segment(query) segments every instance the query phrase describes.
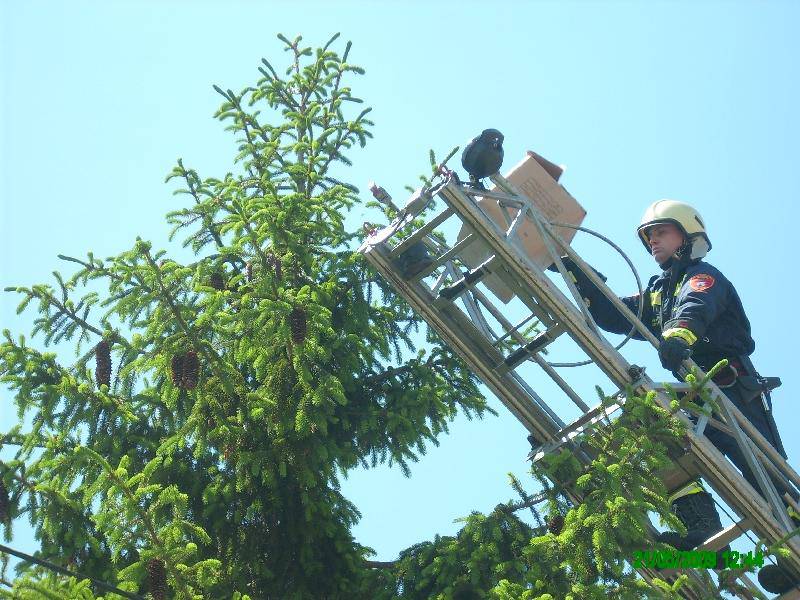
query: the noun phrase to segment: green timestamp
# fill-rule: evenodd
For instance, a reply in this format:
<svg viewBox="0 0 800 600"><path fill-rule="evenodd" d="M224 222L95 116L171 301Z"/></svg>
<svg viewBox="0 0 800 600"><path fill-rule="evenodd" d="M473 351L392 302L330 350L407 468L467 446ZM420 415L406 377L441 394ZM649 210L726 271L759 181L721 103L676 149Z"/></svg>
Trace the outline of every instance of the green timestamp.
<svg viewBox="0 0 800 600"><path fill-rule="evenodd" d="M716 567L717 563L717 557L715 552L707 551L682 551L654 550L634 551L634 558L632 562L633 568L683 569L688 568L701 569L712 569Z"/></svg>
<svg viewBox="0 0 800 600"><path fill-rule="evenodd" d="M764 566L764 557L762 552L758 551L754 553L750 550L746 554L735 551L725 551L721 553L725 569L739 569L748 568L756 566L760 567Z"/></svg>
<svg viewBox="0 0 800 600"><path fill-rule="evenodd" d="M755 552L741 553L737 551L725 551L721 553L722 564L718 565L717 553L712 551L699 551L695 550L685 551L652 550L634 551L634 557L632 562L633 568L682 569L690 568L695 569L737 569L764 566L764 557L762 551Z"/></svg>

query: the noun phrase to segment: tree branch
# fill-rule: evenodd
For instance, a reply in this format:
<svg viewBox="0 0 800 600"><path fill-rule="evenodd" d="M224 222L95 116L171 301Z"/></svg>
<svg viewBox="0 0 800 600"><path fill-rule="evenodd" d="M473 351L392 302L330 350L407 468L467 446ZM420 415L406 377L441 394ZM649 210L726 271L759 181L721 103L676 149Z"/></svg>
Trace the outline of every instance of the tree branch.
<svg viewBox="0 0 800 600"><path fill-rule="evenodd" d="M419 367L428 367L432 369L447 364L442 360L433 360L431 356L425 363L410 363L398 368L389 367L381 373L374 374L363 379L363 385L372 385L380 383L392 377L408 373Z"/></svg>
<svg viewBox="0 0 800 600"><path fill-rule="evenodd" d="M124 591L114 586L107 583L67 569L44 559L35 557L6 546L0 544L0 552L6 553L31 563L37 564L60 574L72 577L79 581L85 579L89 579L97 588L134 600L146 600L143 596L129 592ZM9 585L4 579L2 584Z"/></svg>
<svg viewBox="0 0 800 600"><path fill-rule="evenodd" d="M365 561L365 565L369 568L394 568L399 561Z"/></svg>
<svg viewBox="0 0 800 600"><path fill-rule="evenodd" d="M236 392L234 388L230 386L228 379L223 372L216 370L213 365L219 362L223 368L228 366L222 358L214 352L209 352L199 341L184 319L180 311L176 305L168 291L162 283L161 272L147 249L144 252L144 256L156 272L156 279L161 289L163 299L165 299L170 308L173 315L186 336L191 341L194 348L197 352L208 359L211 367L227 392L232 396L236 396ZM239 377L239 382L243 388L247 388L247 385L237 370L233 370Z"/></svg>

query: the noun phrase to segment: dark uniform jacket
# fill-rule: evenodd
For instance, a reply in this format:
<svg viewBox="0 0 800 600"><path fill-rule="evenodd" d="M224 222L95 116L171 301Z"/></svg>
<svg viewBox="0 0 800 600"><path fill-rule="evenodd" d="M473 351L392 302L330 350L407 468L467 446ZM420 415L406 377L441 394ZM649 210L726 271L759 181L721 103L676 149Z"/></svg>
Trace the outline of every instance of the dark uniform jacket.
<svg viewBox="0 0 800 600"><path fill-rule="evenodd" d="M749 356L756 346L751 336L751 327L735 288L719 270L698 258L686 264L676 263L661 274L651 278L643 295L644 303L642 321L655 336L661 337L662 332L675 328L689 329L698 339L692 346L692 358L706 371L722 359ZM630 331L631 325L602 293L576 268L572 268L579 290L589 301L589 309L598 326L610 332L625 334ZM621 299L633 313L638 313L639 294ZM637 332L631 337L641 340L642 336ZM597 273L605 282L605 276Z"/></svg>
<svg viewBox="0 0 800 600"><path fill-rule="evenodd" d="M727 390L728 396L783 457L787 456L772 415L769 395L761 396L761 383L749 357L756 347L751 335L751 328L735 288L718 269L698 259L690 262L676 262L660 274L651 278L643 294L642 321L657 338L672 328L688 329L697 339L692 345L692 359L706 372L724 358L740 363L747 377L737 374L735 378L741 384ZM569 264L568 268L574 275L578 289L589 302L589 310L599 327L610 332L626 334L631 330L631 324L576 266ZM620 298L634 314L638 313L639 295ZM714 443L726 453L735 443L726 436L725 440ZM748 468L743 459L735 463L744 472ZM642 336L636 331L631 337L641 340ZM755 397L761 397L764 402L751 402ZM733 392L741 388L740 397ZM601 279L606 280L603 275L595 271ZM737 403L736 398L745 399Z"/></svg>

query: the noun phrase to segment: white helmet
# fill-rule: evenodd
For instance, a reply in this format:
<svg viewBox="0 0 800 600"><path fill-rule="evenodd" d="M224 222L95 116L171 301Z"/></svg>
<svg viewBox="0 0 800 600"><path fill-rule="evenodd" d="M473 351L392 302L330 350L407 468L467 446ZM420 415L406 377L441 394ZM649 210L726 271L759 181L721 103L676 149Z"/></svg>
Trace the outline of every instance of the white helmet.
<svg viewBox="0 0 800 600"><path fill-rule="evenodd" d="M637 232L646 249L650 251L649 241L646 232L647 228L657 224L666 223L675 224L692 247L690 259L703 258L712 247L706 232L704 221L698 212L691 205L675 200L663 199L654 203L645 211Z"/></svg>

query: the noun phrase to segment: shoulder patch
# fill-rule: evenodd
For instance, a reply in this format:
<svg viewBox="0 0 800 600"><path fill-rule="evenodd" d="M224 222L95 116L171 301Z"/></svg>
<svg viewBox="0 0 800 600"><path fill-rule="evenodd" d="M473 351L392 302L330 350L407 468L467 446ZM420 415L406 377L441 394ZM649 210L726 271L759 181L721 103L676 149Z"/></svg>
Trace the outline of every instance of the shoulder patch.
<svg viewBox="0 0 800 600"><path fill-rule="evenodd" d="M705 274L699 274L690 278L688 282L691 289L698 292L704 292L713 287L715 280L711 275Z"/></svg>

